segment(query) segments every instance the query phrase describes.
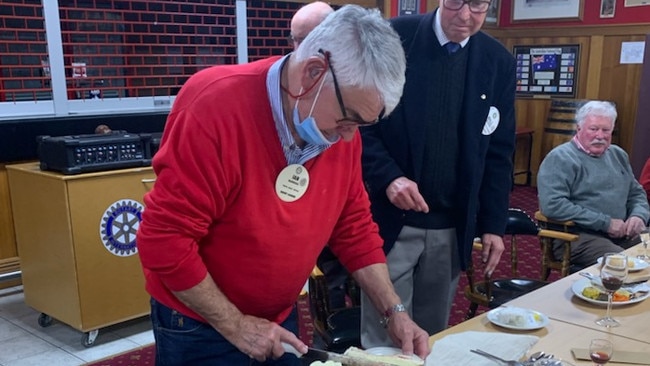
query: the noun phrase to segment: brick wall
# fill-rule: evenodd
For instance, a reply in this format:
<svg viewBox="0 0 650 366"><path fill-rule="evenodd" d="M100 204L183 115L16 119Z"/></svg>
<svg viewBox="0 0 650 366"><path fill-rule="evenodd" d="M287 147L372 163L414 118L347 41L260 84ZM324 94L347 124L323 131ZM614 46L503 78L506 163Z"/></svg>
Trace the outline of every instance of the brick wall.
<svg viewBox="0 0 650 366"><path fill-rule="evenodd" d="M45 36L41 0L19 0L10 2L0 2L0 102L7 100L34 100L51 99L48 70L42 63L47 61L47 47Z"/></svg>
<svg viewBox="0 0 650 366"><path fill-rule="evenodd" d="M193 0L180 1L174 0L59 0L59 9L68 98L73 99L160 96L175 95L188 77L201 69L218 64L237 63L235 1ZM36 100L51 99L47 49L41 0L14 0L0 2L0 101ZM287 53L292 49L287 41L290 18L301 3L282 1L247 1L248 31L248 51L250 60Z"/></svg>

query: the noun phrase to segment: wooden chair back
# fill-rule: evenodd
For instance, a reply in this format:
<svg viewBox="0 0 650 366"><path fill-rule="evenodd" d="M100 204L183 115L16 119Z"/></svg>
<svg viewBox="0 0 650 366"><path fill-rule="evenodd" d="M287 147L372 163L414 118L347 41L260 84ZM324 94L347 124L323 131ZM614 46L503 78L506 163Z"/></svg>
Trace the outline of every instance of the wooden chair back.
<svg viewBox="0 0 650 366"><path fill-rule="evenodd" d="M541 272L541 280L547 281L552 269L560 271L560 275L564 277L570 274L570 257L571 243L578 239L578 235L571 233L572 229L576 224L571 221L558 221L547 218L541 211L536 211L535 217L540 228L539 236L542 255ZM555 240L561 240L563 244L563 253L561 259L556 259L553 250Z"/></svg>

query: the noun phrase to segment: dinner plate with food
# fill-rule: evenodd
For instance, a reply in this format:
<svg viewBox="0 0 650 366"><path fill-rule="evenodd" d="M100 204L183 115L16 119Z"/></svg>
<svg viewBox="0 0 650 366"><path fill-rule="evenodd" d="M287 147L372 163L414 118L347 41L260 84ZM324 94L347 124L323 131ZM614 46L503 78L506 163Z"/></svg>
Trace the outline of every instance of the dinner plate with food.
<svg viewBox="0 0 650 366"><path fill-rule="evenodd" d="M376 347L363 350L356 349L352 347L346 351L345 355L358 355L364 353L378 357L369 357L370 359L378 361L392 363L396 365L410 365L415 366L420 365L424 365L424 361L416 355L407 356L402 354L401 349L393 347Z"/></svg>
<svg viewBox="0 0 650 366"><path fill-rule="evenodd" d="M549 320L547 316L537 311L529 309L514 307L501 307L488 311L487 316L489 321L498 326L505 328L517 330L533 330L542 328L549 324Z"/></svg>
<svg viewBox="0 0 650 366"><path fill-rule="evenodd" d="M363 350L356 347L349 347L343 354L333 360L331 355L329 361L313 361L309 366L343 366L347 364L372 364L376 363L384 365L405 366L424 366L425 361L416 355L407 356L403 354L399 348L389 347L376 347ZM321 351L316 351L319 353L326 353ZM289 352L294 353L291 349Z"/></svg>
<svg viewBox="0 0 650 366"><path fill-rule="evenodd" d="M605 290L589 279L584 278L575 282L572 286L572 290L575 296L588 302L601 305L607 305L607 294ZM641 285L631 286L629 287L625 286L615 292L613 296L612 302L612 306L632 304L640 302L650 297L650 287L646 283Z"/></svg>
<svg viewBox="0 0 650 366"><path fill-rule="evenodd" d="M628 268L628 272L637 272L645 269L649 267L650 265L650 264L642 259L630 256L629 255L627 260ZM602 256L597 259L598 264L602 264Z"/></svg>

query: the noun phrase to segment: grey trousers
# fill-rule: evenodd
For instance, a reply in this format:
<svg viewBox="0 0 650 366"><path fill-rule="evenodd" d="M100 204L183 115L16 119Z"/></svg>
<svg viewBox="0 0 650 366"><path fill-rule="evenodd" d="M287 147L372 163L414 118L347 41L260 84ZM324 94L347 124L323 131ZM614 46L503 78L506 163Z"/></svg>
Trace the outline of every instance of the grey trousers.
<svg viewBox="0 0 650 366"><path fill-rule="evenodd" d="M640 242L639 237L628 240L623 240L616 244L611 240L602 235L597 235L589 233L581 232L577 241L571 243L571 255L570 262L577 267L584 268L596 263L597 259L608 252L620 252ZM561 259L563 251L563 242L555 239L553 248L554 250L554 255L557 259Z"/></svg>
<svg viewBox="0 0 650 366"><path fill-rule="evenodd" d="M405 226L400 233L396 242L387 256L389 274L396 291L413 320L431 335L447 328L450 311L458 283L460 270L455 229L429 230ZM361 303L361 343L364 348L383 346L395 346L386 331L379 322L382 316L376 309L366 294L362 292Z"/></svg>

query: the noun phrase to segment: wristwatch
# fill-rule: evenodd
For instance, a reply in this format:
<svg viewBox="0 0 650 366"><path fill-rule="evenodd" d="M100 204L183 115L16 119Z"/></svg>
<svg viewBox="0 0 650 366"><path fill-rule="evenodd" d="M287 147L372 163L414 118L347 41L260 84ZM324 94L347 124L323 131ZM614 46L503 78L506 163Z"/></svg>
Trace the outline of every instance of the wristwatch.
<svg viewBox="0 0 650 366"><path fill-rule="evenodd" d="M390 320L395 313L402 312L406 312L406 309L404 305L400 303L393 306L387 309L383 314L383 316L381 320L380 319L380 324L385 328L387 328Z"/></svg>

